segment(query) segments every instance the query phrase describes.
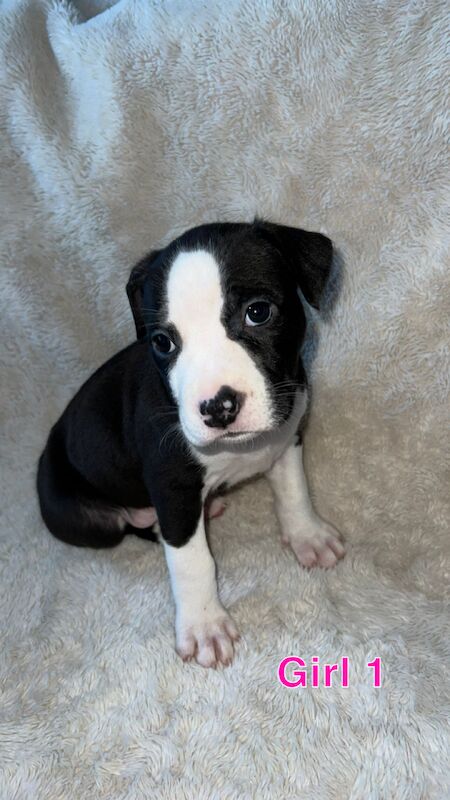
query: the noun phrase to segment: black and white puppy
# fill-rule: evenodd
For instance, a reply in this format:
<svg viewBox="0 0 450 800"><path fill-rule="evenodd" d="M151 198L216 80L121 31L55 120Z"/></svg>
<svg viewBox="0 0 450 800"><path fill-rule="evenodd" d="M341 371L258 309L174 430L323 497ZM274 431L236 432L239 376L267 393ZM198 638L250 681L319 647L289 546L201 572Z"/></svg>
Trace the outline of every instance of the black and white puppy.
<svg viewBox="0 0 450 800"><path fill-rule="evenodd" d="M38 466L38 489L42 516L52 534L76 546L111 547L132 532L151 539L156 528L164 547L176 605L176 649L183 659L195 658L204 667L230 663L238 631L218 597L214 562L205 535L205 517L220 510L217 500L208 506L216 493L256 474L265 473L273 490L283 540L290 545L301 565L331 567L345 552L337 529L317 516L312 507L303 470L300 425L307 406L307 385L300 354L306 323L299 290L308 303L318 308L331 265L331 240L320 234L257 220L253 223L216 223L190 229L164 249L150 253L132 271L127 289L139 340L116 355L92 375L75 396L51 432Z"/></svg>

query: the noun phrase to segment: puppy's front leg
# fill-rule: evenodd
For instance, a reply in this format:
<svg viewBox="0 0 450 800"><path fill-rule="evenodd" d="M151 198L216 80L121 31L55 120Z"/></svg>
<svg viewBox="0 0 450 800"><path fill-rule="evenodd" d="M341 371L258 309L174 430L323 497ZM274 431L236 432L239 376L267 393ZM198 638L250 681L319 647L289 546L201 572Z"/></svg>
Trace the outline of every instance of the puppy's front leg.
<svg viewBox="0 0 450 800"><path fill-rule="evenodd" d="M235 624L221 604L218 597L214 560L210 552L206 538L203 508L195 532L187 542L178 547L170 544L163 540L176 606L176 650L183 660L194 658L203 667L213 667L220 663L227 665L231 663L234 652L234 641L239 638Z"/></svg>
<svg viewBox="0 0 450 800"><path fill-rule="evenodd" d="M282 532L282 541L290 545L300 563L306 567L320 566L325 567L332 567L345 553L340 534L331 524L321 519L314 510L311 503L303 467L302 447L291 444L267 474L275 496L276 511Z"/></svg>

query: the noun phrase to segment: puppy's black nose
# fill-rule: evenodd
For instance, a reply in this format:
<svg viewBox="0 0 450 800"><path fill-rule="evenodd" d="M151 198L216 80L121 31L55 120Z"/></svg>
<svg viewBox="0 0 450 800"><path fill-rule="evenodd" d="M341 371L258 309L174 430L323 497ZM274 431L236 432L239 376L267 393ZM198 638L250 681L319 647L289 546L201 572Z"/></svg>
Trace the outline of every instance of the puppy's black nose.
<svg viewBox="0 0 450 800"><path fill-rule="evenodd" d="M237 392L228 386L222 386L214 398L202 401L199 406L201 415L208 418L203 420L206 426L219 428L225 428L233 422L234 422L242 406L244 399L244 395Z"/></svg>

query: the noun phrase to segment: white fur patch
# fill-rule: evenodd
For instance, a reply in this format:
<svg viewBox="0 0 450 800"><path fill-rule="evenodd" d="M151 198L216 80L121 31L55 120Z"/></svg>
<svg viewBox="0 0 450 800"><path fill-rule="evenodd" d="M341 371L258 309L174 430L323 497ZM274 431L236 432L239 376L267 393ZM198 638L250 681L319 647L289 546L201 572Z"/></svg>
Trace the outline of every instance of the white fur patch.
<svg viewBox="0 0 450 800"><path fill-rule="evenodd" d="M221 604L218 597L214 561L209 550L206 538L203 514L202 514L196 531L189 541L179 549L163 542L176 606L176 650L185 661L194 658L201 666L210 667L220 663L227 665L232 661L234 650L233 642L238 638L238 632L233 621Z"/></svg>
<svg viewBox="0 0 450 800"><path fill-rule="evenodd" d="M282 533L282 541L290 546L300 564L306 567L320 566L326 568L334 566L345 554L345 550L340 533L330 524L317 515L312 506L303 467L302 448L291 445L274 464L267 476L274 492L276 510Z"/></svg>
<svg viewBox="0 0 450 800"><path fill-rule="evenodd" d="M200 403L214 397L224 384L247 396L235 421L226 430L234 433L267 430L273 423L272 406L264 377L242 345L228 338L221 317L223 302L219 266L213 255L203 250L190 252L181 252L175 259L170 270L167 287L168 307L168 321L176 326L182 340L182 348L169 377L171 388L179 406L181 424L185 435L192 444L200 446L215 440L224 433L223 429L206 427L199 409Z"/></svg>

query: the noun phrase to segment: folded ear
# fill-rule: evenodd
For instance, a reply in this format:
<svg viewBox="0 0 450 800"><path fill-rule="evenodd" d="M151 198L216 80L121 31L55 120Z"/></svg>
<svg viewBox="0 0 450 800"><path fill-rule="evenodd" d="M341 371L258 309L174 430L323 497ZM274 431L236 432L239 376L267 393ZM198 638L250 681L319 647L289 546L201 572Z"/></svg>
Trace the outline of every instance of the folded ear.
<svg viewBox="0 0 450 800"><path fill-rule="evenodd" d="M273 223L257 221L257 225L277 248L289 266L306 301L315 308L319 309L324 290L330 273L332 261L333 249L331 240L322 234Z"/></svg>
<svg viewBox="0 0 450 800"><path fill-rule="evenodd" d="M144 285L149 275L151 266L158 257L162 251L160 250L154 250L135 265L131 272L126 288L128 298L134 319L138 341L144 339L146 334L145 316L143 308Z"/></svg>

